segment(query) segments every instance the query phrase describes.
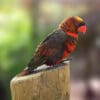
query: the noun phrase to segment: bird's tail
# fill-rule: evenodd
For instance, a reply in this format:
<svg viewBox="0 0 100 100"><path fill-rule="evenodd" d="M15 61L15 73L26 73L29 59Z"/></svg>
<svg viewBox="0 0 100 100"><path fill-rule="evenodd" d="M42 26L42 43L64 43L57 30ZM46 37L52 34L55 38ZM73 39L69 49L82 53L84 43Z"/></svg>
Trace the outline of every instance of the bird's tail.
<svg viewBox="0 0 100 100"><path fill-rule="evenodd" d="M45 58L40 57L42 58L37 59L39 60L34 60L34 59L33 57L29 63L28 62L28 67L25 68L22 72L18 74L18 76L22 76L30 74L35 72L35 69L39 66L43 64L45 60L43 59Z"/></svg>
<svg viewBox="0 0 100 100"><path fill-rule="evenodd" d="M18 74L18 76L22 76L27 75L33 73L35 68L37 68L37 63L34 59L34 56L27 65L29 67L27 67L23 70L22 71L22 72Z"/></svg>
<svg viewBox="0 0 100 100"><path fill-rule="evenodd" d="M27 75L32 73L32 72L29 67L27 67L23 70L21 70L23 71L16 76L22 76Z"/></svg>

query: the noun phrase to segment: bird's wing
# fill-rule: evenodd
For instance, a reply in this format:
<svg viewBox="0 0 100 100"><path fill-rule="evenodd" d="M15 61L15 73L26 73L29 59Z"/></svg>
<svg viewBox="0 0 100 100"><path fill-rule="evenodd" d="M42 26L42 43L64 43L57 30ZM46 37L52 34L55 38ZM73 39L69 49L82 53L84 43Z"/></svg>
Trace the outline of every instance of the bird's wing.
<svg viewBox="0 0 100 100"><path fill-rule="evenodd" d="M57 30L53 32L53 33L46 37L46 39L40 44L36 50L35 55L36 56L43 56L48 57L56 54L61 50L63 45L66 40L66 36L64 32L60 29Z"/></svg>
<svg viewBox="0 0 100 100"><path fill-rule="evenodd" d="M41 42L39 46L37 48L35 52L34 56L31 60L28 65L28 67L32 67L33 65L34 68L43 64L44 64L48 57L54 56L58 53L62 51L61 50L65 41L66 41L66 36L64 32L60 29L57 30L53 32L53 33L48 35L43 42Z"/></svg>

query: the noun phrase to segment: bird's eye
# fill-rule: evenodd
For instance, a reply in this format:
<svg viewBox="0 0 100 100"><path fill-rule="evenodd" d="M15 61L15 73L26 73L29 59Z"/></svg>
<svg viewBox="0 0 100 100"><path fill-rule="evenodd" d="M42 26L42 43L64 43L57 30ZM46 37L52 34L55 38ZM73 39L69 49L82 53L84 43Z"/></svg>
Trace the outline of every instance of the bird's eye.
<svg viewBox="0 0 100 100"><path fill-rule="evenodd" d="M79 23L79 26L84 26L85 24L86 23L83 22Z"/></svg>
<svg viewBox="0 0 100 100"><path fill-rule="evenodd" d="M77 29L79 26L79 24L72 18L71 20L76 27Z"/></svg>
<svg viewBox="0 0 100 100"><path fill-rule="evenodd" d="M72 21L76 27L76 28L80 28L78 27L85 25L85 23L83 22L79 22L81 23L76 22L75 19L72 18Z"/></svg>

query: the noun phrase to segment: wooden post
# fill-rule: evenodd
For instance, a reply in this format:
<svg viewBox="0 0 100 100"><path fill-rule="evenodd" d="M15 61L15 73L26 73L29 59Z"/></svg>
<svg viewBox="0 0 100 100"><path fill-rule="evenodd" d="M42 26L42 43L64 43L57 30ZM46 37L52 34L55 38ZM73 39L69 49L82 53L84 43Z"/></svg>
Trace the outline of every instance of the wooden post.
<svg viewBox="0 0 100 100"><path fill-rule="evenodd" d="M69 100L70 92L70 79L69 62L65 63L65 65L63 65L54 69L47 70L33 74L19 77L15 76L11 81L11 88L12 100Z"/></svg>

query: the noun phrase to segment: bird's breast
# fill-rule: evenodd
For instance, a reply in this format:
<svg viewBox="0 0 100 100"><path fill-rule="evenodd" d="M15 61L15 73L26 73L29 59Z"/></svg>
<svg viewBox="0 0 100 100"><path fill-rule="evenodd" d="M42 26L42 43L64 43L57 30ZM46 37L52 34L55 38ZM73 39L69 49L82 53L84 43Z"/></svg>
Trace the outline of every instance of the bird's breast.
<svg viewBox="0 0 100 100"><path fill-rule="evenodd" d="M69 53L73 52L76 46L77 45L75 45L68 43L66 44L67 50Z"/></svg>
<svg viewBox="0 0 100 100"><path fill-rule="evenodd" d="M77 46L69 43L66 43L66 48L63 53L62 58L63 59L67 57L68 55L69 57L69 54L73 52L75 49L76 47Z"/></svg>

